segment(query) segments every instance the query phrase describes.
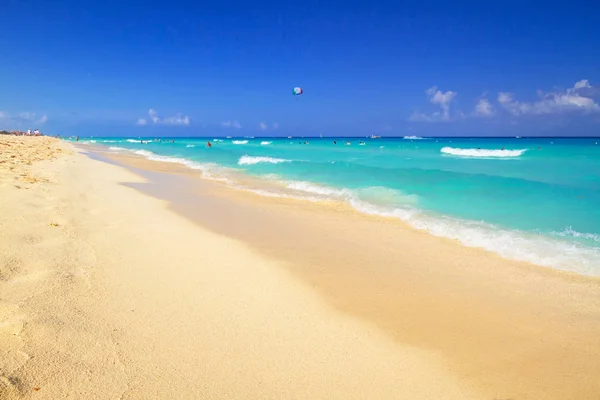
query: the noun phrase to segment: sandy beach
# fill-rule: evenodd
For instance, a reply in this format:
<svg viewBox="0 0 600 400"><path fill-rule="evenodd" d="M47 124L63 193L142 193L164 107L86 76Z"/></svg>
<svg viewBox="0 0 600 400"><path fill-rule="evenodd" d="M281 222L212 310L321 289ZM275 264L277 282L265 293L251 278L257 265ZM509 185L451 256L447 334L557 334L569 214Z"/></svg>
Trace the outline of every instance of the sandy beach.
<svg viewBox="0 0 600 400"><path fill-rule="evenodd" d="M83 154L81 150L52 138L0 137L0 399L118 399L285 399L597 399L600 394L600 281L505 259L409 228L399 222L361 215L336 204L318 205L279 199L265 199L208 181L178 165L152 162L134 157Z"/></svg>

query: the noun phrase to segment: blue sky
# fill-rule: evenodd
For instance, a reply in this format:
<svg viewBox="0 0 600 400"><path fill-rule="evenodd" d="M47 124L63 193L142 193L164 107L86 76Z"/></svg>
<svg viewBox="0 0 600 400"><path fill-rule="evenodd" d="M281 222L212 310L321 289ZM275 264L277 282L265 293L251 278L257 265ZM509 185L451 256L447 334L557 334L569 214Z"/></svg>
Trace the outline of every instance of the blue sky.
<svg viewBox="0 0 600 400"><path fill-rule="evenodd" d="M0 45L0 129L37 128L50 134L158 136L273 135L464 135L600 135L600 4L565 2L563 6L503 2L494 6L484 2L359 2L276 1L260 2L228 1L211 2L193 1L116 2L112 1L5 1L2 7ZM306 92L297 98L291 95L294 86L301 86Z"/></svg>

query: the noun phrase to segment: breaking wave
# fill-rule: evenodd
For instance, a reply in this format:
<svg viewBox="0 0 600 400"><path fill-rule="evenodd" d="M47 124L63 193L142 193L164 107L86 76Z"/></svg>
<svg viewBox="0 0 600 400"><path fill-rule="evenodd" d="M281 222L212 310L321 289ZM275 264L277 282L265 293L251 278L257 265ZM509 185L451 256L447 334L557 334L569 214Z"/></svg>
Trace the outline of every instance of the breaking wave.
<svg viewBox="0 0 600 400"><path fill-rule="evenodd" d="M511 157L519 157L528 150L526 149L513 150L491 149L493 150L485 149L475 149L473 148L465 149L449 147L443 147L440 151L445 154L448 154L456 156L469 157L496 157L500 158Z"/></svg>
<svg viewBox="0 0 600 400"><path fill-rule="evenodd" d="M252 165L260 163L268 163L275 164L287 162L291 162L291 160L282 159L278 158L266 157L262 157L260 156L256 157L245 155L238 160L238 165Z"/></svg>

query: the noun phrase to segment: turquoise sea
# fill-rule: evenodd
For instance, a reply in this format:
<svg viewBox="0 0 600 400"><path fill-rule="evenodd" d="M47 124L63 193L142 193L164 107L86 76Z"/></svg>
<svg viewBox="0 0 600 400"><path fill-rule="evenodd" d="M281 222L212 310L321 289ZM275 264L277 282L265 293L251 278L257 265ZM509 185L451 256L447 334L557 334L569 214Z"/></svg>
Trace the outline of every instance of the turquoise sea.
<svg viewBox="0 0 600 400"><path fill-rule="evenodd" d="M600 138L427 138L406 137L377 139L363 138L208 138L213 147L207 148L207 138L82 138L79 142L103 145L113 152L132 152L153 160L180 163L202 171L207 178L220 180L232 186L267 196L295 197L312 201L333 200L346 202L359 211L402 219L414 227L436 235L455 239L468 246L484 248L509 258L587 275L600 276Z"/></svg>

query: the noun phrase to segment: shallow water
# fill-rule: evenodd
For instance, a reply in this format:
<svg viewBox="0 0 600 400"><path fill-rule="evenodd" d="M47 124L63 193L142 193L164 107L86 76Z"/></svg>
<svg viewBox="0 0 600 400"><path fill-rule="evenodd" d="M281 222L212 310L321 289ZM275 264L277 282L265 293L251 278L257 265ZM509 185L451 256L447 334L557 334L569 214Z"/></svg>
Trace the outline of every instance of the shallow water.
<svg viewBox="0 0 600 400"><path fill-rule="evenodd" d="M233 186L267 196L298 197L313 201L332 200L345 201L361 212L400 218L417 228L426 230L433 234L456 239L467 245L494 251L505 257L589 275L600 276L600 143L600 139L441 138L421 139L412 137L391 139L321 138L209 138L213 148L206 148L206 138L180 138L159 140L122 138L101 138L81 139L80 143L104 145L116 152L133 152L157 161L177 162L202 171L209 178L222 180Z"/></svg>

